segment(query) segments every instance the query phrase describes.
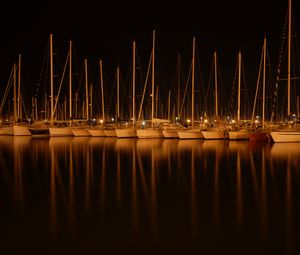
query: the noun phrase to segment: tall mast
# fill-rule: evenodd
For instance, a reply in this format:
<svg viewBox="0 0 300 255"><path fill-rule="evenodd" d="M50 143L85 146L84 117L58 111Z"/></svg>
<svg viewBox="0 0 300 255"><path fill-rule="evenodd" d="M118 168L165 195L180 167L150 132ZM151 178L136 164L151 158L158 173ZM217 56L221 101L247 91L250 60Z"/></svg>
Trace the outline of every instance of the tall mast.
<svg viewBox="0 0 300 255"><path fill-rule="evenodd" d="M179 52L178 56L178 60L177 69L178 67L177 74L177 115L179 119L180 117L180 62L181 56Z"/></svg>
<svg viewBox="0 0 300 255"><path fill-rule="evenodd" d="M53 103L53 95L54 97L53 92L53 44L52 39L53 35L51 33L50 36L50 96L51 102L50 100L51 106L51 113L50 122L52 126L53 124L53 115L54 117L53 110L54 110Z"/></svg>
<svg viewBox="0 0 300 255"><path fill-rule="evenodd" d="M155 84L155 69L154 71L155 65L155 61L154 63L155 59L155 30L153 30L153 40L152 57L152 128L154 125L153 121L154 117L154 106L155 86L154 88Z"/></svg>
<svg viewBox="0 0 300 255"><path fill-rule="evenodd" d="M241 82L241 51L239 51L238 56L238 67L239 65L238 72L238 102L237 117L237 123L241 122L240 121L240 98Z"/></svg>
<svg viewBox="0 0 300 255"><path fill-rule="evenodd" d="M14 115L13 122L14 124L17 120L17 97L16 93L17 95L16 90L16 64L14 64L13 67L13 78L14 76L13 83L13 87L14 85L13 90L14 97L13 104L13 111Z"/></svg>
<svg viewBox="0 0 300 255"><path fill-rule="evenodd" d="M133 107L132 112L133 118L132 116L133 126L134 128L135 124L135 77L136 65L135 67L136 63L135 60L136 56L135 55L136 47L136 43L137 42L133 41L133 59L132 76L133 74L132 81L133 88L132 101L133 99L132 103L132 107Z"/></svg>
<svg viewBox="0 0 300 255"><path fill-rule="evenodd" d="M192 106L192 118L191 123L193 127L194 125L194 89L195 73L195 37L193 37L193 46L192 63L192 104L191 102Z"/></svg>
<svg viewBox="0 0 300 255"><path fill-rule="evenodd" d="M100 60L100 74L101 90L101 98L102 106L101 104L102 113L102 117L103 123L105 122L104 103L104 97L103 82L103 73L102 64L102 60Z"/></svg>
<svg viewBox="0 0 300 255"><path fill-rule="evenodd" d="M217 54L215 50L214 54L214 58L215 74L215 118L219 117L218 116L218 93L217 95L218 91L217 75Z"/></svg>
<svg viewBox="0 0 300 255"><path fill-rule="evenodd" d="M266 37L264 37L263 55L263 88L262 105L262 127L264 130L265 126L265 89L266 73Z"/></svg>
<svg viewBox="0 0 300 255"><path fill-rule="evenodd" d="M120 115L119 99L119 90L120 80L119 65L117 68L117 118L116 122L118 123Z"/></svg>
<svg viewBox="0 0 300 255"><path fill-rule="evenodd" d="M70 41L69 46L69 114L70 124L72 121L72 41Z"/></svg>
<svg viewBox="0 0 300 255"><path fill-rule="evenodd" d="M292 7L291 0L289 0L289 10L288 27L288 96L288 103L287 112L288 118L290 115L290 89L291 83L290 85L291 73L291 25L292 13L291 11Z"/></svg>
<svg viewBox="0 0 300 255"><path fill-rule="evenodd" d="M171 90L169 90L168 97L168 114L167 119L170 120L170 111L171 97Z"/></svg>
<svg viewBox="0 0 300 255"><path fill-rule="evenodd" d="M21 116L21 107L22 105L20 100L21 98L21 54L19 54L18 72L18 88L17 103L18 103L17 108L17 118L20 118Z"/></svg>
<svg viewBox="0 0 300 255"><path fill-rule="evenodd" d="M88 94L88 82L87 67L87 59L84 60L85 70L85 92L86 100L85 105L86 103L85 107L86 105L85 109L86 107L86 120L90 119L89 118L89 114L88 107L89 103Z"/></svg>
<svg viewBox="0 0 300 255"><path fill-rule="evenodd" d="M90 110L89 108L90 112L90 116L92 119L93 113L93 85L91 82L90 87Z"/></svg>

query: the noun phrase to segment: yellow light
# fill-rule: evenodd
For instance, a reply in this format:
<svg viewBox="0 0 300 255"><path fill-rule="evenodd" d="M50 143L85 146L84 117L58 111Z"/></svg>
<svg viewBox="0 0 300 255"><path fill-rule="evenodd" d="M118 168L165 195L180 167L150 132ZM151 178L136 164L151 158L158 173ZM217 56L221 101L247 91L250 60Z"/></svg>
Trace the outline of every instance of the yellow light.
<svg viewBox="0 0 300 255"><path fill-rule="evenodd" d="M190 123L192 121L189 119L187 119L187 123Z"/></svg>

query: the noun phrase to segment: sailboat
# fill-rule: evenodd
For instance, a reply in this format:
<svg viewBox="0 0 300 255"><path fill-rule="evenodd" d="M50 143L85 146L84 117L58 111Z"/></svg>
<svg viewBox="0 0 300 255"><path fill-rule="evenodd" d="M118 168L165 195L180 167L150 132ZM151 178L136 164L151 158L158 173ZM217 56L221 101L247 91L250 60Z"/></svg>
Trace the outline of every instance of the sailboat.
<svg viewBox="0 0 300 255"><path fill-rule="evenodd" d="M50 92L51 102L50 100L51 110L50 123L51 124L46 127L49 129L50 138L52 136L58 137L59 136L65 137L66 136L73 136L73 134L71 128L64 125L60 126L55 125L54 120L55 109L57 105L58 100L56 100L55 107L54 106L54 84L53 79L54 75L53 68L53 36L54 35L50 34ZM70 45L69 60L71 60L70 56L71 54L71 43Z"/></svg>
<svg viewBox="0 0 300 255"><path fill-rule="evenodd" d="M207 130L202 130L202 134L205 139L227 139L228 137L228 133L225 127L215 122L219 120L218 105L218 87L217 68L217 54L218 53L214 52L214 64L215 88L215 116L214 126L207 128Z"/></svg>
<svg viewBox="0 0 300 255"><path fill-rule="evenodd" d="M240 127L242 124L240 118L240 103L241 95L240 97L241 89L241 53L239 50L238 57L238 98L237 117L237 128L233 130L228 130L228 131L229 140L247 140L249 135L249 132L245 128L241 129Z"/></svg>
<svg viewBox="0 0 300 255"><path fill-rule="evenodd" d="M136 66L136 62L135 64L136 59L135 55L136 53L136 43L137 42L133 41L132 50L133 48L133 54L132 73L132 118L132 126L130 126L130 122L126 122L126 124L124 127L120 126L119 127L115 129L117 138L135 138L137 137L135 121L135 90Z"/></svg>
<svg viewBox="0 0 300 255"><path fill-rule="evenodd" d="M116 122L111 124L106 124L104 131L105 135L108 137L115 137L117 136L116 131L115 129L117 128L119 117L119 79L120 81L119 72L119 67L117 67L117 115ZM103 120L104 118L104 99L103 84L103 80L102 63L101 65L100 71L101 77L101 88L102 106L102 110Z"/></svg>
<svg viewBox="0 0 300 255"><path fill-rule="evenodd" d="M2 111L6 98L7 94L11 85L11 79L13 83L13 111L12 122L11 124L10 122L8 126L5 125L1 126L0 131L0 135L26 136L30 136L31 134L28 129L29 123L27 123L21 122L21 111L22 107L21 100L21 57L20 53L19 56L18 65L14 64L13 67L12 72L10 76L9 82L8 82L4 97L2 101L0 113ZM17 69L18 71L18 76L17 73Z"/></svg>
<svg viewBox="0 0 300 255"><path fill-rule="evenodd" d="M263 68L263 81L262 100L262 129L256 129L249 134L249 141L258 142L267 142L269 139L269 130L265 130L265 93L266 73L266 37L264 37L263 52L262 56ZM251 121L251 129L253 128L254 122L254 117L256 102L258 94L258 88L260 76L260 69L259 72L256 91L256 92L253 109Z"/></svg>
<svg viewBox="0 0 300 255"><path fill-rule="evenodd" d="M107 135L107 133L105 131L105 122L106 124L105 118L104 103L103 80L103 72L102 65L102 61L100 58L99 64L100 78L101 96L101 104L102 116L100 120L99 119L99 124L97 124L94 126L89 127L88 130L89 134L94 137L106 137ZM113 129L114 133L116 132ZM116 134L113 135L116 136ZM92 95L91 98L92 100ZM91 104L92 106L92 101Z"/></svg>
<svg viewBox="0 0 300 255"><path fill-rule="evenodd" d="M8 116L3 116L3 111L6 100L9 93L12 83L13 81L14 87L14 107L15 105L15 95L16 75L16 64L14 64L11 71L9 79L7 83L6 89L3 96L1 103L0 110L1 120L0 135L13 135L13 126L15 121L16 115L15 106L14 109L13 117L9 116L11 115L11 112L8 113ZM3 119L1 118L6 117Z"/></svg>
<svg viewBox="0 0 300 255"><path fill-rule="evenodd" d="M298 124L293 122L288 122L284 127L279 129L279 128L270 132L271 137L272 139L275 143L280 142L300 142L300 128ZM288 73L287 82L287 91L288 89L287 98L287 117L290 118L291 116L291 105L290 101L291 93L291 50L292 28L292 2L293 1L289 0L288 5L288 50L287 48L288 54L288 68L287 75Z"/></svg>
<svg viewBox="0 0 300 255"><path fill-rule="evenodd" d="M152 65L152 91L151 98L152 96L151 105L151 127L147 128L143 128L137 129L136 133L138 138L163 138L162 130L160 128L156 128L154 124L155 120L154 115L154 98L155 92L154 94L155 82L155 29L153 32L153 38L152 57L151 63Z"/></svg>
<svg viewBox="0 0 300 255"><path fill-rule="evenodd" d="M18 121L22 119L21 112L22 105L21 98L21 56L19 53L18 74L18 87L16 92L16 90L15 81L14 84L14 116L17 116L15 117L14 118L13 131L13 135L16 136L31 136L31 134L28 128L29 126L29 124L27 123L25 124L21 122ZM14 75L14 80L16 80L16 75ZM17 93L17 97L16 99L16 95Z"/></svg>
<svg viewBox="0 0 300 255"><path fill-rule="evenodd" d="M50 120L38 121L32 124L29 130L30 130L32 136L51 136L58 137L73 136L73 134L71 128L67 125L66 121L54 121L54 116L57 105L58 100L58 96L57 95L55 106L54 103L54 83L53 79L54 75L53 64L53 36L51 33L49 37L50 57ZM65 71L68 59L71 61L71 42L70 45L70 51L68 55L67 60L65 64L63 75L64 76ZM63 77L60 83L59 93L62 85Z"/></svg>
<svg viewBox="0 0 300 255"><path fill-rule="evenodd" d="M181 56L182 55L178 54L177 61L177 117L173 116L173 121L171 122L171 92L169 89L168 108L168 120L170 120L170 124L168 125L163 126L162 135L163 133L164 138L170 139L171 138L175 139L178 138L178 131L182 130L183 128L182 124L180 123L181 109L180 97L181 91L180 93L181 87ZM172 115L174 115L175 109L173 109L173 113ZM175 117L175 122L174 120Z"/></svg>
<svg viewBox="0 0 300 255"><path fill-rule="evenodd" d="M194 94L195 88L194 90L195 84L195 47L196 43L195 41L195 37L193 37L193 45L192 64L192 89L191 116L192 116L191 123L191 128L179 130L177 132L179 139L199 139L203 138L203 136L200 130L200 127L195 127L194 122L195 124L194 117Z"/></svg>
<svg viewBox="0 0 300 255"><path fill-rule="evenodd" d="M87 125L89 118L89 106L88 81L87 61L87 59L84 60L85 74L85 121L83 121L83 125L78 125L77 127L73 127L72 130L73 135L77 137L86 137L91 136L91 135L88 128L87 129Z"/></svg>

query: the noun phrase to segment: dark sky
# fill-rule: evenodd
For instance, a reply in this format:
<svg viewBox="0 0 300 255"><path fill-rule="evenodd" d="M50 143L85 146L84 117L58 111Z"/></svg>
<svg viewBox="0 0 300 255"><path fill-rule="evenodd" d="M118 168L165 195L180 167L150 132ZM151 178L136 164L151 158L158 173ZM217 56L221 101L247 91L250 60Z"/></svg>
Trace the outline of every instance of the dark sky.
<svg viewBox="0 0 300 255"><path fill-rule="evenodd" d="M103 59L105 68L113 72L119 62L122 68L128 67L130 59L132 40L136 40L140 57L145 64L148 60L151 48L153 28L157 31L157 48L159 55L160 66L164 66L166 76L170 75L176 64L177 54L181 53L187 67L190 63L192 52L192 37L196 36L200 64L203 68L205 79L208 79L208 72L211 66L213 50L218 50L221 67L224 73L225 83L230 84L235 67L237 51L242 50L245 68L253 82L257 73L264 32L267 36L269 46L275 66L277 59L281 35L287 7L287 0L272 1L268 0L236 1L198 1L193 3L182 0L178 2L166 2L162 1L156 3L144 1L128 5L113 2L90 4L82 2L69 7L60 3L53 5L47 4L43 6L30 5L0 9L1 50L0 65L0 83L2 92L7 81L13 62L17 60L18 54L22 53L24 73L26 71L27 84L35 85L39 73L44 52L48 42L49 34L52 33L58 53L65 59L69 40L73 40L76 53L81 58L87 58L89 62L95 69L99 59Z"/></svg>

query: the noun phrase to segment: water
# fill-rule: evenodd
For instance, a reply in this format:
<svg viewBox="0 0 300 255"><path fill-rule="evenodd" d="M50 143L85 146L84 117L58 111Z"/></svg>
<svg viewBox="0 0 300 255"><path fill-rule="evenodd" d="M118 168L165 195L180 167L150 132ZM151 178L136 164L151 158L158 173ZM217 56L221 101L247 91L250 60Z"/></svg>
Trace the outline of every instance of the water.
<svg viewBox="0 0 300 255"><path fill-rule="evenodd" d="M35 254L210 254L294 254L298 252L300 200L300 144L272 144L224 141L180 140L147 140L100 138L56 138L44 139L9 137L1 136L0 141L0 160L1 164L0 177L0 254L28 253Z"/></svg>

